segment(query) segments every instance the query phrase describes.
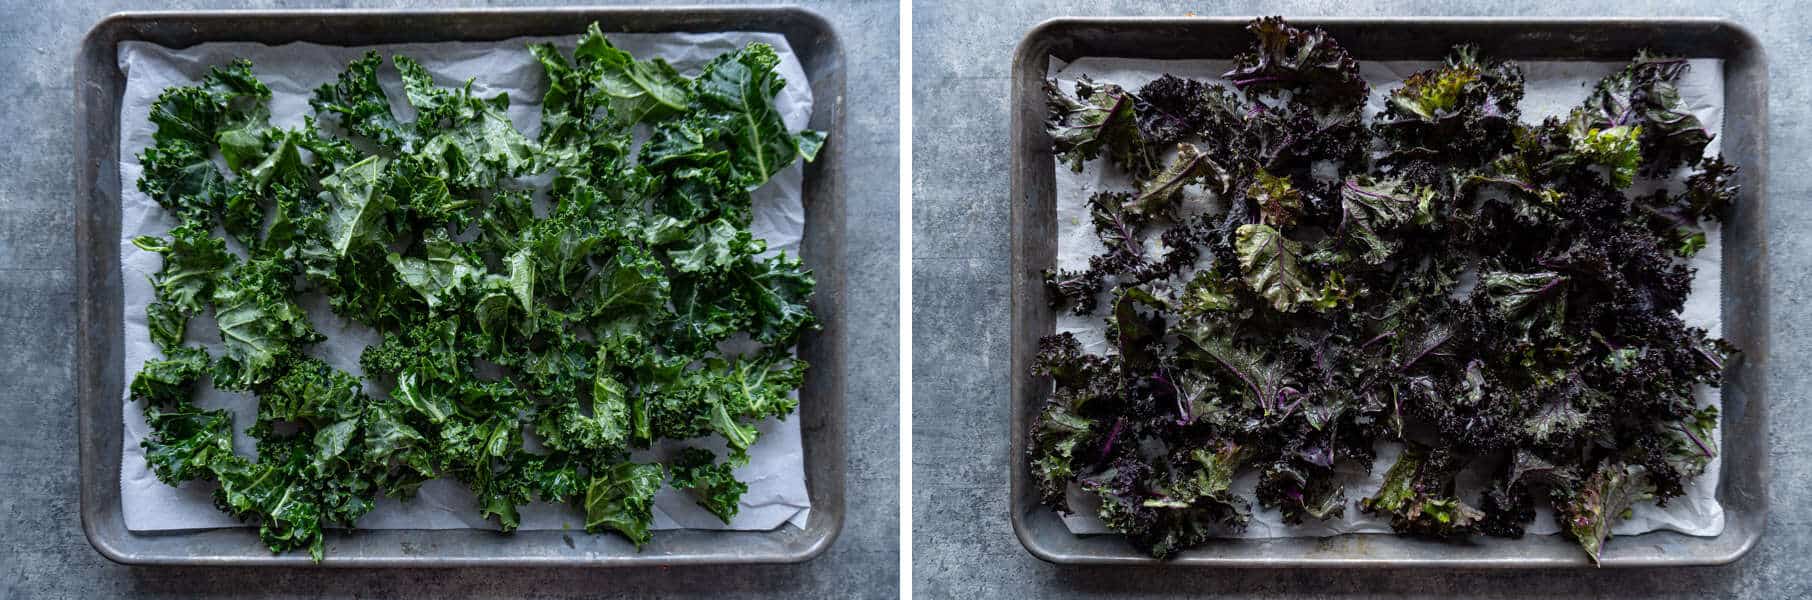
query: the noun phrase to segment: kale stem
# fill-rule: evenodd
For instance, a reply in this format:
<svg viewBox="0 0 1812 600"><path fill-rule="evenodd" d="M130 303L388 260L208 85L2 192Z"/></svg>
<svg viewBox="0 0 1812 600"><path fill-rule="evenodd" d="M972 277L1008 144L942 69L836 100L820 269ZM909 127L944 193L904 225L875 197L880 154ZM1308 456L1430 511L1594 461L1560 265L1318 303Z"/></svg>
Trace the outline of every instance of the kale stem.
<svg viewBox="0 0 1812 600"><path fill-rule="evenodd" d="M1701 451L1706 457L1710 457L1714 456L1713 451L1694 433L1687 427L1676 423L1675 428L1687 436Z"/></svg>
<svg viewBox="0 0 1812 600"><path fill-rule="evenodd" d="M1101 458L1104 462L1111 454L1112 448L1125 423L1125 417L1119 417L1116 420L1107 437L1102 450Z"/></svg>
<svg viewBox="0 0 1812 600"><path fill-rule="evenodd" d="M1184 395L1178 385L1165 376L1165 369L1160 368L1160 370L1152 375L1153 379L1170 386L1174 396L1179 416L1177 425L1186 425L1193 419L1185 403Z"/></svg>
<svg viewBox="0 0 1812 600"><path fill-rule="evenodd" d="M1380 334L1368 340L1360 345L1359 348L1363 350L1374 343L1387 339L1395 337L1397 333L1394 331L1389 331Z"/></svg>
<svg viewBox="0 0 1812 600"><path fill-rule="evenodd" d="M1262 76L1260 77L1254 77L1246 79L1236 79L1232 81L1236 87L1243 88L1254 84L1275 81L1281 81L1291 79L1283 76Z"/></svg>

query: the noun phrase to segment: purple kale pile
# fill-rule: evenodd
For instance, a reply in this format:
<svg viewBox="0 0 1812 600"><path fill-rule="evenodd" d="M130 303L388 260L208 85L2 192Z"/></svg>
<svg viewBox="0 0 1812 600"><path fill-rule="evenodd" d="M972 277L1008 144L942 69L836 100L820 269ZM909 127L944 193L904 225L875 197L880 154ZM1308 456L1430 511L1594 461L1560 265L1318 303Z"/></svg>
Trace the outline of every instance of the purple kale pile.
<svg viewBox="0 0 1812 600"><path fill-rule="evenodd" d="M1109 353L1088 354L1070 333L1043 338L1033 374L1055 384L1030 434L1030 466L1045 503L1067 513L1071 485L1100 498L1099 518L1158 558L1245 527L1257 503L1291 523L1340 517L1350 508L1387 517L1399 533L1442 538L1524 535L1539 502L1551 503L1562 530L1596 560L1612 526L1636 504L1677 498L1715 455L1716 408L1697 406L1695 384L1718 384L1734 348L1681 321L1693 273L1684 260L1706 244L1701 221L1722 219L1736 199L1735 167L1703 153L1712 136L1682 103L1675 85L1687 62L1645 54L1598 83L1582 106L1535 124L1521 121L1522 69L1460 46L1442 67L1415 74L1387 95L1387 109L1369 122L1361 112L1370 91L1353 57L1327 34L1266 17L1248 26L1258 40L1219 84L1164 76L1135 91L1082 79L1070 91L1049 85L1049 129L1058 158L1075 170L1102 158L1134 180L1134 190L1099 193L1089 200L1093 228L1106 249L1081 271L1047 271L1045 290L1054 308L1104 316ZM1379 489L1345 489L1335 466L1370 469L1379 445L1405 447ZM1638 180L1667 178L1690 168L1685 184L1641 195L1629 191ZM1483 490L1459 490L1455 475L1468 468L1489 470ZM1258 473L1255 499L1232 489L1236 476Z"/></svg>

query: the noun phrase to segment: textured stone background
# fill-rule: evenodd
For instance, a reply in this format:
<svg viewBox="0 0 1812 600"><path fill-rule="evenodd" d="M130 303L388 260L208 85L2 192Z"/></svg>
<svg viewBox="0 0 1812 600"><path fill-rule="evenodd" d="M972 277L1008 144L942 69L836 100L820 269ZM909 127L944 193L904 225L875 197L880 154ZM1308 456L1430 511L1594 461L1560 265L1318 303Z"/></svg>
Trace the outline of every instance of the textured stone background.
<svg viewBox="0 0 1812 600"><path fill-rule="evenodd" d="M5 2L0 5L0 159L0 337L0 517L0 598L288 598L311 597L412 598L749 597L894 598L898 576L898 191L898 4L891 2L834 1L812 4L834 23L845 45L849 76L846 144L849 284L848 373L849 443L847 526L831 550L803 565L625 570L346 570L211 568L130 568L108 562L91 548L80 529L74 409L75 322L72 73L78 43L90 26L109 13L128 9L307 8L317 4L289 2ZM451 2L361 2L351 6L429 8ZM643 3L700 4L699 0Z"/></svg>
<svg viewBox="0 0 1812 600"><path fill-rule="evenodd" d="M1812 135L1807 131L1808 17L1786 4L1745 0L1570 3L1493 0L1348 2L1334 1L1100 2L1050 0L992 0L980 10L970 1L918 2L914 5L913 259L914 423L914 592L921 598L1085 598L1119 596L1164 597L1443 597L1522 598L1577 597L1803 598L1812 596L1812 573L1805 568L1812 553L1812 439L1804 426L1812 411L1802 400L1809 381L1801 351L1808 341L1809 240L1798 233L1812 221L1801 208L1812 169ZM1007 521L1008 474L1017 465L1008 458L1008 149L1010 59L1016 41L1037 22L1060 15L1182 15L1194 14L1330 16L1421 15L1536 16L1723 16L1739 22L1761 37L1771 66L1770 103L1772 255L1776 369L1771 376L1772 510L1761 545L1735 565L1715 568L1605 571L1450 573L1431 571L1299 571L1061 568L1037 560L1023 550Z"/></svg>

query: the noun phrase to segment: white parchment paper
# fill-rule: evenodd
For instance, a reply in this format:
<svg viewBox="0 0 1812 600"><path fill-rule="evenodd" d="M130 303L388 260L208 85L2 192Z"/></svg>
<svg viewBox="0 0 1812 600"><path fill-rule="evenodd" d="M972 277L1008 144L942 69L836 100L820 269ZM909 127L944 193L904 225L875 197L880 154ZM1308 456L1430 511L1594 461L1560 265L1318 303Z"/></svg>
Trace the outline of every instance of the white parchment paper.
<svg viewBox="0 0 1812 600"><path fill-rule="evenodd" d="M1086 269L1088 258L1105 250L1092 228L1086 202L1095 192L1131 190L1130 181L1119 171L1097 160L1078 173L1061 164L1054 166L1059 241L1057 263L1063 269ZM1375 492L1402 449L1397 443L1381 443L1370 474L1341 465L1339 469L1348 494L1345 517L1319 522L1311 519L1300 525L1285 525L1278 510L1255 507L1247 531L1230 536L1246 538L1323 537L1347 533L1391 533L1389 519L1366 515L1358 510L1358 500ZM1715 496L1722 456L1712 459L1705 473L1689 484L1683 496L1671 499L1665 508L1646 503L1634 507L1633 517L1612 527L1615 535L1631 535L1654 530L1671 530L1695 536L1716 536L1724 529L1724 513ZM1524 122L1537 122L1550 115L1562 116L1583 101L1596 81L1625 67L1626 62L1523 62L1526 95L1521 104ZM1052 57L1049 74L1069 94L1080 75L1133 90L1165 74L1224 83L1220 76L1233 66L1226 60L1153 60L1087 57L1068 63ZM1716 223L1707 223L1707 246L1689 261L1696 273L1682 316L1687 324L1707 329L1713 337L1721 335L1720 273L1721 235ZM1714 135L1722 131L1724 94L1722 59L1695 59L1677 84L1683 101ZM1388 61L1360 63L1362 76L1373 86L1365 111L1368 121L1383 111L1386 94L1413 73L1440 65L1429 62ZM1103 335L1106 325L1103 315L1077 316L1065 311L1057 316L1056 331L1073 333L1088 352L1110 352ZM1099 500L1072 485L1069 496L1076 513L1062 517L1073 533L1109 533L1094 513ZM1559 533L1551 508L1538 501L1537 515L1528 532L1541 535ZM1459 488L1471 504L1484 477L1476 469L1460 474ZM1259 474L1250 471L1234 481L1234 489L1249 498ZM1719 404L1718 389L1699 385L1697 395L1702 404ZM1706 152L1715 156L1722 140L1714 136ZM1721 437L1721 423L1711 443L1716 448ZM1185 194L1209 194L1199 188L1185 190Z"/></svg>
<svg viewBox="0 0 1812 600"><path fill-rule="evenodd" d="M125 372L134 374L146 360L161 356L148 335L144 309L154 295L148 278L162 267L160 257L130 244L137 235L163 235L178 222L135 186L142 170L135 156L150 144L155 127L146 119L152 102L166 86L197 84L209 68L240 57L253 61L256 74L272 90L271 109L275 126L297 127L311 111L307 101L316 87L333 81L348 62L373 49L387 58L379 77L399 119L414 118L388 57L400 53L415 59L431 72L440 86L453 86L475 78L472 90L481 97L506 92L512 102L507 114L531 140L539 129L541 97L545 90L544 70L525 48L530 43L551 42L570 55L578 36L483 41L341 47L302 43L273 46L251 43L208 43L178 50L140 42L122 42L117 60L127 79L121 111L120 177L122 188L121 264L124 293ZM799 419L759 423L760 437L749 452L750 462L735 473L750 486L729 526L696 504L687 493L664 487L655 497L654 528L769 530L788 524L802 528L811 510L805 485ZM123 397L124 436L121 481L123 517L129 530L140 531L237 527L243 524L212 506L213 484L193 482L175 488L158 481L146 465L139 442L149 434L140 404ZM691 77L711 58L758 41L774 46L781 60L778 70L787 82L775 103L790 131L804 129L812 113L813 100L805 72L782 34L729 32L705 34L615 34L607 36L614 44L641 59L661 57ZM417 497L406 503L385 497L355 525L373 529L496 529L494 524L479 517L474 496L458 482L442 478L422 485ZM803 229L802 167L797 164L783 170L755 194L751 233L767 241L770 253L797 254ZM324 302L303 302L312 322L327 338L310 353L351 374L362 373L356 360L365 346L381 341L375 332L331 314ZM203 382L196 401L202 407L234 410L237 450L248 455L256 453L243 432L254 421L256 398L214 390ZM521 530L583 528L584 515L570 506L537 502L521 507ZM192 319L186 338L218 354L222 346L210 315ZM671 443L635 455L639 462L675 454L683 444ZM694 442L725 456L722 439L711 437Z"/></svg>

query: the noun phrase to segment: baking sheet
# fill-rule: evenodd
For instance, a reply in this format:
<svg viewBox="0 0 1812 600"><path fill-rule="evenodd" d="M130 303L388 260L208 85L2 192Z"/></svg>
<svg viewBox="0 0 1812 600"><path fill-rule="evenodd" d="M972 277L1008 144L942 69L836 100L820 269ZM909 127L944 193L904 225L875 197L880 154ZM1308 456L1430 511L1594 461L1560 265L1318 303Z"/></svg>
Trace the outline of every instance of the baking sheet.
<svg viewBox="0 0 1812 600"><path fill-rule="evenodd" d="M476 77L472 91L482 96L508 92L512 122L532 138L538 129L544 72L525 48L530 43L551 42L570 54L578 36L516 38L494 42L456 42L343 47L301 43L273 46L250 43L206 43L179 50L133 41L120 43L117 62L127 78L120 112L121 265L124 300L124 369L130 374L159 352L149 339L143 310L153 294L147 278L162 266L158 255L137 249L129 240L139 235L163 235L177 222L134 185L141 172L135 155L150 144L153 127L146 118L152 101L164 87L197 83L209 67L237 58L251 59L258 76L272 89L273 125L299 127L314 87L333 80L349 61L369 50L414 57L445 87ZM798 417L760 423L761 436L749 452L751 462L735 472L749 487L737 516L728 526L695 504L689 494L664 487L655 497L654 528L769 530L788 524L802 528L810 514ZM148 434L141 405L122 397L124 437L120 479L123 520L132 531L204 529L245 525L212 506L212 484L193 482L174 488L161 483L147 468L139 442ZM773 46L782 60L778 71L788 82L775 101L789 130L803 130L812 113L812 94L802 67L782 34L726 32L703 34L611 34L610 41L639 58L662 57L688 76L716 55L759 41ZM417 497L406 504L386 497L355 525L370 529L495 529L495 525L478 517L473 496L456 481L436 480L423 485ZM768 242L769 253L797 254L803 230L802 165L795 164L783 170L755 194L751 231ZM303 302L315 327L330 338L310 351L338 368L360 374L356 359L365 345L379 341L374 332L331 315L323 302ZM242 431L254 421L255 398L215 391L203 383L196 402L206 408L232 408L235 414L236 447L241 453L256 454ZM521 507L521 530L582 529L584 516L572 507L537 502ZM188 340L218 353L221 347L210 316L191 320ZM698 445L725 454L722 440L712 436L688 444L669 442L635 456L637 460L661 459L687 445ZM385 73L381 80L399 118L413 118L393 73Z"/></svg>
<svg viewBox="0 0 1812 600"><path fill-rule="evenodd" d="M1057 267L1064 269L1085 269L1088 258L1105 250L1091 228L1085 201L1099 190L1120 191L1132 188L1124 174L1096 160L1077 173L1061 163L1054 164L1058 236ZM1342 464L1339 469L1348 497L1344 517L1286 526L1277 510L1255 507L1247 530L1227 537L1251 538L1324 537L1348 533L1392 533L1387 519L1361 514L1356 503L1380 487L1383 475L1402 450L1399 444L1381 443L1370 475ZM1724 530L1725 514L1715 495L1722 459L1721 452L1678 498L1671 499L1665 508L1646 502L1635 507L1631 518L1613 526L1614 535L1630 535L1667 529L1694 536L1716 536ZM1132 90L1165 74L1216 82L1233 65L1228 60L1154 60L1087 56L1068 63L1052 56L1048 73L1066 93L1071 93L1079 75ZM1550 115L1563 116L1586 97L1594 83L1624 67L1628 62L1562 61L1521 62L1525 76L1525 96L1521 104L1524 122L1535 122ZM1722 336L1720 293L1721 231L1716 223L1708 223L1706 247L1689 261L1696 271L1691 292L1681 316L1689 324L1707 329L1712 337ZM1690 59L1690 67L1677 83L1683 101L1714 135L1721 133L1724 115L1723 61L1719 59ZM1398 87L1408 75L1440 64L1421 61L1361 61L1361 75L1373 86L1364 111L1368 121L1384 110L1385 94ZM1087 352L1108 352L1103 334L1107 324L1101 315L1079 316L1061 310L1056 316L1056 331L1074 333ZM1072 485L1069 496L1075 512L1061 517L1073 534L1112 533L1095 515L1096 498ZM1541 505L1527 532L1544 536L1560 532L1549 506ZM1249 471L1234 481L1234 491L1250 497L1259 475ZM1701 404L1719 405L1719 390L1701 384L1696 391ZM1477 489L1467 479L1482 477L1475 469L1461 475L1460 490ZM1721 137L1715 137L1705 151L1712 156L1721 150ZM1721 448L1722 421L1712 443ZM1199 186L1184 193L1207 194ZM1468 502L1476 501L1476 492L1466 494Z"/></svg>

